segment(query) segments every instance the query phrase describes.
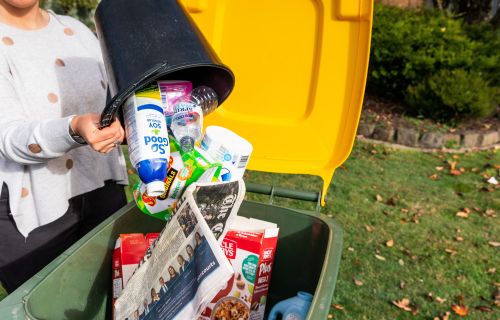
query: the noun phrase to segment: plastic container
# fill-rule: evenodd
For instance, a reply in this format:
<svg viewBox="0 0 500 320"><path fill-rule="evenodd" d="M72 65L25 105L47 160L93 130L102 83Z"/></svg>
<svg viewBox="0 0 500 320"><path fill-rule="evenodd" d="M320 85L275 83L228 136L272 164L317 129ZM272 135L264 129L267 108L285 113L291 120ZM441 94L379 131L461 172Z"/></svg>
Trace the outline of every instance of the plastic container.
<svg viewBox="0 0 500 320"><path fill-rule="evenodd" d="M102 121L105 125L120 107L122 99L142 83L162 75L193 81L193 86L204 85L225 90L225 95L218 91L219 104L228 96L233 83L232 73L220 63L204 39L208 40L218 54L235 72L238 78L238 85L228 101L207 116L205 124L223 126L248 139L254 148L248 169L274 172L312 174L322 176L324 184L321 192L307 192L271 186L247 185L247 190L278 196L307 200L323 203L334 171L348 156L353 145L360 114L368 65L373 5L372 0L295 1L287 2L258 0L252 1L227 1L183 0L185 7L204 34L204 38L173 0L152 1L136 0L102 0L95 15L101 43L113 42L106 48L105 60L114 80L110 84L116 97L104 111ZM105 319L110 314L111 284L111 256L115 239L119 233L154 232L161 230L161 221L139 213L130 203L100 225L0 303L0 319ZM299 291L314 293L307 320L325 319L329 311L339 268L343 231L333 220L314 212L283 208L272 205L245 201L240 210L241 215L274 222L281 227L267 304L268 311L278 302L293 296ZM161 21L172 28L172 23L164 19L176 19L180 23L171 36L187 32L162 53L156 51L166 42L142 41L140 45L130 49L125 40L136 32L147 38L152 32L143 26L137 26L148 10L157 10L159 15L152 15L150 25ZM140 57L143 61L130 63L145 45L152 50L150 61L146 51ZM179 54L166 58L173 47L181 53L186 49L189 60ZM129 48L132 55L115 59L115 55L128 54ZM197 61L195 69L185 68L193 64L188 60ZM113 15L117 17L109 21L103 18ZM169 14L159 14L164 10L169 10Z"/></svg>
<svg viewBox="0 0 500 320"><path fill-rule="evenodd" d="M69 319L73 320L110 319L111 287L111 258L115 241L120 233L144 233L161 231L163 222L140 213L133 203L129 203L71 247L36 275L0 303L0 316L1 320L12 319ZM240 210L241 215L274 222L280 226L280 232L267 304L268 309L278 302L294 295L301 290L316 293L308 316L309 320L324 319L328 313L339 267L342 239L342 230L332 220L306 212L282 208L266 204L245 201Z"/></svg>

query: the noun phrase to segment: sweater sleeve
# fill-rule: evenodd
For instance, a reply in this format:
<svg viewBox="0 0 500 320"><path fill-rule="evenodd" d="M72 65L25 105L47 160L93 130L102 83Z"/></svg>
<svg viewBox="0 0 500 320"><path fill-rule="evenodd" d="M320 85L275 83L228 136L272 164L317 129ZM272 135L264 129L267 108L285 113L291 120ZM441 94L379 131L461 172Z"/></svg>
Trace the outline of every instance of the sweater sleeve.
<svg viewBox="0 0 500 320"><path fill-rule="evenodd" d="M14 86L12 77L6 67L5 61L1 61L0 70L0 157L21 164L35 164L47 162L49 160L63 155L70 150L79 146L70 136L68 128L71 117L42 120L33 120L26 116L22 110L21 103Z"/></svg>

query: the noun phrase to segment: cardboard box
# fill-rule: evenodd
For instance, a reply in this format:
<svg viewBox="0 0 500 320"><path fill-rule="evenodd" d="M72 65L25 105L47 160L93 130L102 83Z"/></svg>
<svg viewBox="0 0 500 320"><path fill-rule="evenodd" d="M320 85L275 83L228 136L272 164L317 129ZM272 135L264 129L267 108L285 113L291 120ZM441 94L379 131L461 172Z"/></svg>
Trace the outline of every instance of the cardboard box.
<svg viewBox="0 0 500 320"><path fill-rule="evenodd" d="M255 219L250 219L238 217L221 244L223 250L233 267L235 274L227 284L225 288L221 290L203 312L199 320L218 320L227 319L260 320L264 319L264 313L270 281L279 230L275 224Z"/></svg>
<svg viewBox="0 0 500 320"><path fill-rule="evenodd" d="M152 242L159 236L159 233L149 233L145 235L141 233L137 233L135 234L120 234L120 237L116 241L112 257L112 272L113 294L113 303L120 296L123 289L143 258Z"/></svg>

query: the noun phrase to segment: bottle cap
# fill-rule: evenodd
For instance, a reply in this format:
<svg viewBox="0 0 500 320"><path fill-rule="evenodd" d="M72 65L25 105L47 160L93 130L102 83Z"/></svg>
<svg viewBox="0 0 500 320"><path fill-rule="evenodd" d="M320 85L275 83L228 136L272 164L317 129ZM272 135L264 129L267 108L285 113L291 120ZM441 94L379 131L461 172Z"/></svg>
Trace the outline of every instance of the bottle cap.
<svg viewBox="0 0 500 320"><path fill-rule="evenodd" d="M147 183L146 186L146 191L148 196L152 196L154 197L162 195L165 191L165 186L163 181L152 181L154 182Z"/></svg>

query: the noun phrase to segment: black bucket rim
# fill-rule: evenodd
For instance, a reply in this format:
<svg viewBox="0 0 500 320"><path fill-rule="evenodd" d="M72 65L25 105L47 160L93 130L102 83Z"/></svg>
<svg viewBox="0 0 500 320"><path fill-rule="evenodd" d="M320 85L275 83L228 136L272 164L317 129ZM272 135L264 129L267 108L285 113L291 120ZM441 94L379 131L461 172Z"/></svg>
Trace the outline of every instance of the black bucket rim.
<svg viewBox="0 0 500 320"><path fill-rule="evenodd" d="M144 86L154 81L162 80L160 78L179 71L184 71L196 68L205 67L213 69L218 69L226 73L231 78L231 84L222 97L218 92L218 98L219 106L227 99L233 90L235 85L235 80L234 73L226 65L219 63L195 63L173 67L169 66L168 62L164 62L158 64L140 76L138 80L116 94L106 105L101 114L100 127L107 127L113 122L117 112L132 93ZM175 79L178 80L185 80L183 79Z"/></svg>

